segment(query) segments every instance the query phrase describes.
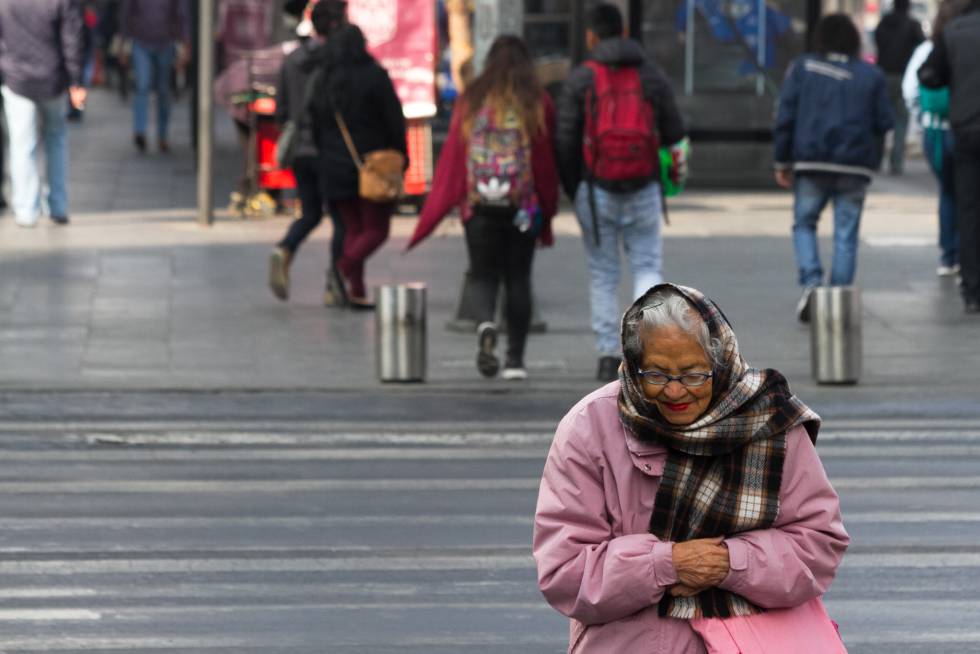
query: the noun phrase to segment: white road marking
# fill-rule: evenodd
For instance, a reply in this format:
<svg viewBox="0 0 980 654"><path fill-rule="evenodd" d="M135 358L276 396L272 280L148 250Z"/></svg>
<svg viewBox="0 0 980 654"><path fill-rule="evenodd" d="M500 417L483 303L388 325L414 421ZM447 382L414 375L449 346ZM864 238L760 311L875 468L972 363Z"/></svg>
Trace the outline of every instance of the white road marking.
<svg viewBox="0 0 980 654"><path fill-rule="evenodd" d="M90 621L102 619L102 614L95 611L79 609L0 609L0 622L27 621Z"/></svg>
<svg viewBox="0 0 980 654"><path fill-rule="evenodd" d="M374 479L242 480L99 480L0 482L0 494L9 495L34 494L47 495L126 494L200 494L336 492L494 491L535 491L539 488L540 478L445 479ZM980 476L960 476L834 477L830 480L837 490L980 489Z"/></svg>

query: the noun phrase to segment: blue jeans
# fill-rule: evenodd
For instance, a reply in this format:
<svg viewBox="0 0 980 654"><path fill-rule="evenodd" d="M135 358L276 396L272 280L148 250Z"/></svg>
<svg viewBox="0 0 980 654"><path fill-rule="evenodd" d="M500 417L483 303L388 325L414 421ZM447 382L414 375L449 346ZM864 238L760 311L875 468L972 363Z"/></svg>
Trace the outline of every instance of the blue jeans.
<svg viewBox="0 0 980 654"><path fill-rule="evenodd" d="M797 174L794 183L795 192L793 236L794 246L799 272L799 283L804 286L820 286L823 282L823 269L820 261L816 228L821 213L828 202L833 201L834 220L833 251L830 280L830 286L844 286L852 284L857 267L858 235L861 215L869 179L859 175L825 173Z"/></svg>
<svg viewBox="0 0 980 654"><path fill-rule="evenodd" d="M576 212L582 231L590 273L591 324L595 334L597 350L600 356L621 356L620 319L622 312L618 299L618 289L620 277L620 243L625 253L633 278L633 298L639 297L651 287L664 281L662 270L662 238L661 231L662 201L659 183L654 182L636 191L625 193L614 193L595 187L594 192L600 243L595 240L592 211L590 207L588 185L583 181L577 190L575 201Z"/></svg>
<svg viewBox="0 0 980 654"><path fill-rule="evenodd" d="M133 43L132 56L132 67L135 79L136 91L133 106L134 134L145 137L147 131L149 108L149 98L151 90L155 90L157 97L157 137L164 141L168 136L171 95L171 77L175 56L175 45L171 44L162 48L151 48L137 41Z"/></svg>
<svg viewBox="0 0 980 654"><path fill-rule="evenodd" d="M939 231L940 263L945 266L953 266L959 263L959 237L956 212L955 175L953 153L953 136L950 130L925 129L923 147L925 156L931 169L939 182Z"/></svg>
<svg viewBox="0 0 980 654"><path fill-rule="evenodd" d="M5 85L2 89L9 141L10 155L9 165L12 190L11 204L17 223L30 227L36 223L41 212L42 190L37 158L39 130L42 136L45 154L48 192L47 197L48 208L51 216L64 217L68 216L68 201L67 178L68 156L67 130L64 109L65 100L62 95L40 102L18 95Z"/></svg>

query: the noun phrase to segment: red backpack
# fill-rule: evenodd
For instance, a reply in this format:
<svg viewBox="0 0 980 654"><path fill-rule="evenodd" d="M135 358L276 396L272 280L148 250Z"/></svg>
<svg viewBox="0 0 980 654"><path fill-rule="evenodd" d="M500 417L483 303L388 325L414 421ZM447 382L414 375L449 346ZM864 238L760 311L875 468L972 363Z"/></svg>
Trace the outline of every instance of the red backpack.
<svg viewBox="0 0 980 654"><path fill-rule="evenodd" d="M636 66L611 67L592 61L584 63L593 71L594 87L586 97L586 118L583 145L585 166L593 179L600 182L626 182L653 178L657 172L659 140L655 127L655 114L651 103L644 98L639 70Z"/></svg>

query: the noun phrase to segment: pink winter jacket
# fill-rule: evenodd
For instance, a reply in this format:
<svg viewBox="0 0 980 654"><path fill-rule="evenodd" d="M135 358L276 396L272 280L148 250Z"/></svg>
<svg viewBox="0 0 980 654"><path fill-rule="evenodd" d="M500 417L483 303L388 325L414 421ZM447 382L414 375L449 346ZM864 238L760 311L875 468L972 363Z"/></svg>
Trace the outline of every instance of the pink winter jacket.
<svg viewBox="0 0 980 654"><path fill-rule="evenodd" d="M540 588L550 604L571 619L569 653L705 654L705 646L686 620L658 617L657 602L678 579L672 561L672 542L661 542L647 530L667 453L663 447L637 440L623 429L617 411L618 382L613 382L582 399L560 422L545 467L536 510L533 544ZM720 587L742 595L759 606L769 608L797 606L823 594L828 589L850 540L841 521L839 502L806 431L801 427L789 431L778 515L773 528L739 533L726 539L732 569Z"/></svg>

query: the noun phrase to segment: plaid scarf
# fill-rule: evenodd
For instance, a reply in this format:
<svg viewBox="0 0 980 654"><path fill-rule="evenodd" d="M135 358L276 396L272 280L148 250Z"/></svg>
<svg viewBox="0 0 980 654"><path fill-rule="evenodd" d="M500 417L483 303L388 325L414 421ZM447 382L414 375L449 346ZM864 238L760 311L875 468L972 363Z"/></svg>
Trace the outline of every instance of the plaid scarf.
<svg viewBox="0 0 980 654"><path fill-rule="evenodd" d="M668 453L651 520L649 531L663 541L684 542L693 539L724 536L772 526L779 510L779 494L786 451L786 431L803 423L814 442L821 418L792 394L784 377L776 371L749 368L740 355L736 338L727 319L715 303L694 289L666 284L653 288L633 305L642 307L651 292L669 287L682 295L705 321L711 337L720 341L723 347L722 362L714 367L712 398L707 411L690 425L675 426L663 419L655 405L645 399L635 361L625 360L620 369L621 389L618 402L620 417L625 427L640 439L668 447ZM659 604L660 615L678 618L726 617L758 613L763 610L739 595L713 587L691 598L676 598L666 594ZM629 326L623 321L624 343L636 325Z"/></svg>

